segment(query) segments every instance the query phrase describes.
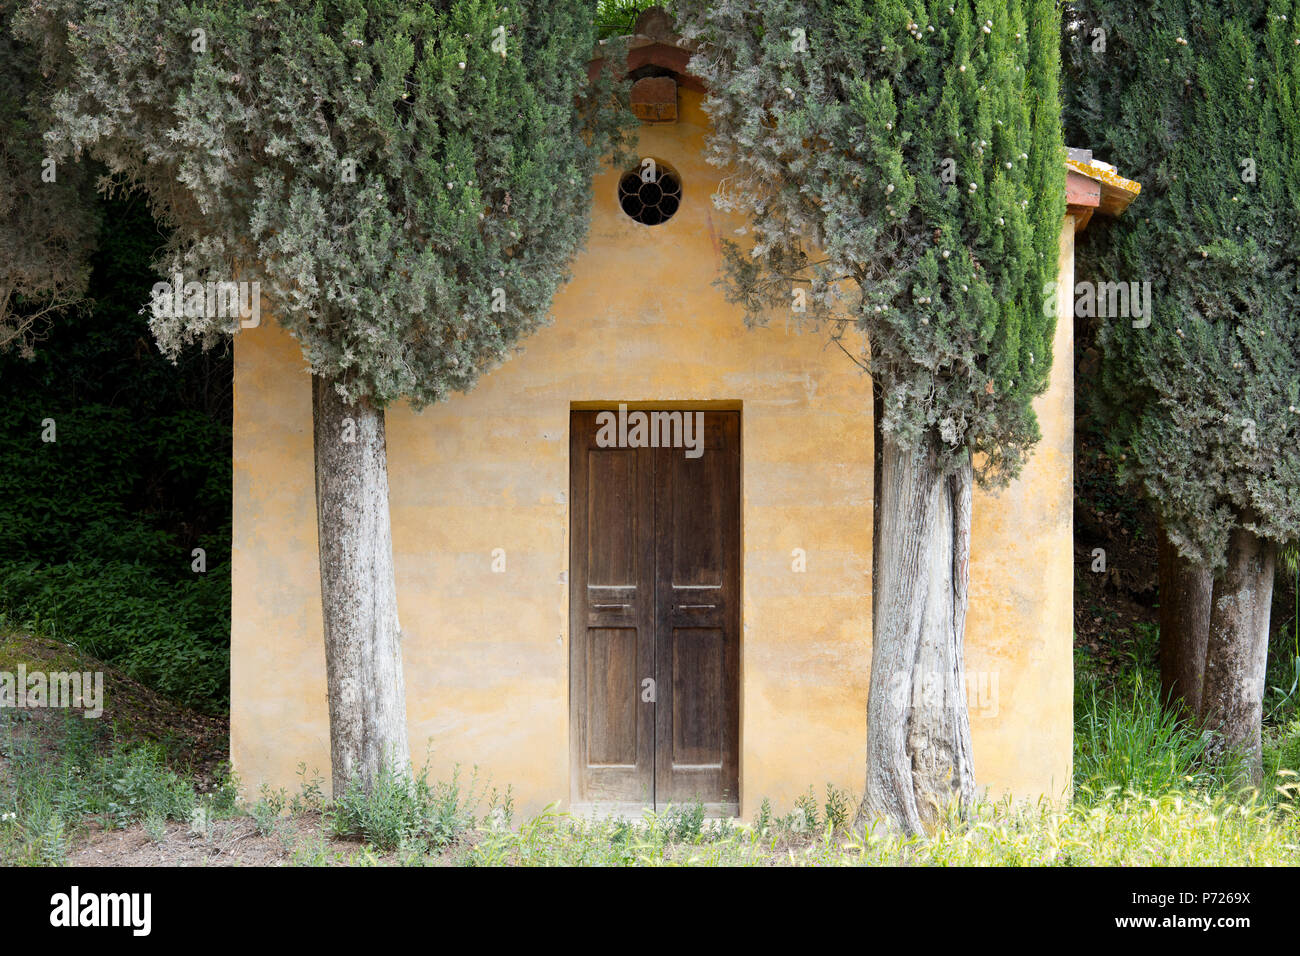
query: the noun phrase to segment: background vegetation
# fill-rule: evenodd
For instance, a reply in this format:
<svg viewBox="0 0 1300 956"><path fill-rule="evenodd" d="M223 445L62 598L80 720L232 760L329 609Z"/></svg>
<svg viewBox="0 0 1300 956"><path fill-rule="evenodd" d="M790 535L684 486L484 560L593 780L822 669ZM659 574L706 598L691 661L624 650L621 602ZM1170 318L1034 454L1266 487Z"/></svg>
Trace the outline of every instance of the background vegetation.
<svg viewBox="0 0 1300 956"><path fill-rule="evenodd" d="M160 356L141 310L155 278L149 266L165 240L139 197L102 201L103 223L90 284L94 301L78 313L52 325L30 360L11 350L0 358L0 552L0 610L11 623L27 626L73 645L185 703L213 712L228 707L232 354L189 349L174 365ZM191 571L194 547L206 550L206 573ZM54 419L56 442L42 442L43 420Z"/></svg>

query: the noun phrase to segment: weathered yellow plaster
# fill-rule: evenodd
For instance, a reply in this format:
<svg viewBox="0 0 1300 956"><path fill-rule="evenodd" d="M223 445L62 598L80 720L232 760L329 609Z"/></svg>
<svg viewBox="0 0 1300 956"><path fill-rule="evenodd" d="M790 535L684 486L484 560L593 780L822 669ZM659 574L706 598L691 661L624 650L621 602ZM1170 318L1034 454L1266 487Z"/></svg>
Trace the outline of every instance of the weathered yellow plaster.
<svg viewBox="0 0 1300 956"><path fill-rule="evenodd" d="M644 228L617 209L615 172L598 178L589 244L555 303L555 320L469 394L418 414L401 405L388 414L390 494L410 733L418 763L428 741L434 775L475 765L498 786L513 785L520 811L568 803L568 425L570 408L589 402L720 403L742 410L742 511L741 813L751 817L763 797L786 809L809 785L861 789L870 647L871 483L871 395L868 377L822 337L776 327L750 331L714 284L721 266L719 242L740 224L711 208L720 173L701 158L706 121L697 94L681 90L682 121L642 128L639 151L671 164L685 181L683 207L669 223ZM246 785L295 786L299 761L328 777L329 753L313 487L310 384L297 343L270 321L236 341L231 759ZM975 496L968 653L970 671L997 676L996 715L971 713L979 784L1025 797L1064 792L1071 766L1071 322L1059 322L1051 390L1037 403L1044 438L1021 479L1001 494ZM1073 224L1065 221L1061 302L1069 308ZM796 547L807 551L806 573L791 570ZM491 572L496 548L506 551L506 572Z"/></svg>
<svg viewBox="0 0 1300 956"><path fill-rule="evenodd" d="M1018 797L1065 796L1071 786L1073 681L1073 317L1072 312L1074 221L1067 216L1061 236L1057 297L1058 319L1053 348L1054 362L1048 391L1034 402L1042 437L1020 478L999 494L977 493L973 500L972 547L966 660L975 767L978 784L995 794L1010 793ZM997 678L996 709L979 707L980 675Z"/></svg>

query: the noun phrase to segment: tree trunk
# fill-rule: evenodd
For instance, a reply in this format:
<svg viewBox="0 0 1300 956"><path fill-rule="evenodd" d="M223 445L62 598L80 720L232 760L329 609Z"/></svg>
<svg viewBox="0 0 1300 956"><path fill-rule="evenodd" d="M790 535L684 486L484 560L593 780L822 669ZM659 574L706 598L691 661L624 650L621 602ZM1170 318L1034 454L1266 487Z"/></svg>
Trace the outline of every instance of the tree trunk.
<svg viewBox="0 0 1300 956"><path fill-rule="evenodd" d="M967 604L972 478L969 458L955 475L941 474L933 445L906 451L885 435L882 446L874 551L872 660L868 704L866 795L857 817L859 825L883 817L888 824L912 835L924 831L955 796L962 806L973 799L975 790L964 674L964 632Z"/></svg>
<svg viewBox="0 0 1300 956"><path fill-rule="evenodd" d="M1230 535L1226 569L1215 579L1201 707L1201 723L1208 738L1210 757L1219 759L1231 753L1242 757L1242 783L1259 784L1262 778L1261 723L1275 559L1275 546L1240 526L1247 518L1238 517L1238 525Z"/></svg>
<svg viewBox="0 0 1300 956"><path fill-rule="evenodd" d="M1193 717L1200 712L1214 580L1213 573L1181 555L1162 529L1159 535L1158 550L1159 621L1159 662L1162 705L1182 716Z"/></svg>
<svg viewBox="0 0 1300 956"><path fill-rule="evenodd" d="M334 388L334 381L313 376L314 443L320 570L330 725L333 794L340 798L354 775L370 791L383 765L409 773L410 760L389 511L384 411L368 403L346 404Z"/></svg>
<svg viewBox="0 0 1300 956"><path fill-rule="evenodd" d="M874 531L881 527L881 498L884 446L883 432L880 425L884 418L884 394L882 386L874 376L872 380L873 396L873 500L872 581L873 610L876 605L877 589L877 571L880 567L879 547L881 536Z"/></svg>

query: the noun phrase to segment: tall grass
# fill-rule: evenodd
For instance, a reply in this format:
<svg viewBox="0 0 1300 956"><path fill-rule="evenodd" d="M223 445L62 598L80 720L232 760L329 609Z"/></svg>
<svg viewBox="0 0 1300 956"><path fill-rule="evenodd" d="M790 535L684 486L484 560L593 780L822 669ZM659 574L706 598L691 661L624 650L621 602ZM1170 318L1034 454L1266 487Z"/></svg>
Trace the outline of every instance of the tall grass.
<svg viewBox="0 0 1300 956"><path fill-rule="evenodd" d="M1076 801L1091 806L1106 792L1135 792L1150 796L1188 790L1202 792L1231 786L1234 769L1230 761L1214 763L1205 760L1206 741L1195 728L1160 706L1158 685L1139 674L1131 684L1108 692L1096 681L1081 682L1076 693L1075 750L1075 781Z"/></svg>
<svg viewBox="0 0 1300 956"><path fill-rule="evenodd" d="M1281 800L1267 802L1255 794L1238 800L1221 793L1193 794L1170 792L1157 797L1106 790L1093 804L982 802L961 813L951 812L928 836L904 837L879 827L863 832L827 827L801 835L720 821L707 823L686 840L658 815L649 812L639 821L574 818L549 808L516 829L493 832L457 852L456 861L466 866L773 866L933 866L1194 865L1300 865L1300 815L1296 814L1295 783Z"/></svg>

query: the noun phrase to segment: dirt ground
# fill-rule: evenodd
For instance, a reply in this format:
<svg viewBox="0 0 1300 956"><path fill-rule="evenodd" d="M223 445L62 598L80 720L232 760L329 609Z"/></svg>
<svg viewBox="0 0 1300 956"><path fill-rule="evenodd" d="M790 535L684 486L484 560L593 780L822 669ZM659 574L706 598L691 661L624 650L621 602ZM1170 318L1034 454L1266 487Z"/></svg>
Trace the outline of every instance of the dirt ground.
<svg viewBox="0 0 1300 956"><path fill-rule="evenodd" d="M85 834L77 839L67 858L68 866L121 867L334 865L355 865L360 859L379 864L392 861L383 856L367 853L359 843L331 838L315 814L279 820L272 834L259 834L255 821L248 817L211 821L206 836L194 833L188 824L168 822L162 840L155 840L140 826L123 829L105 829L97 823L90 824Z"/></svg>

